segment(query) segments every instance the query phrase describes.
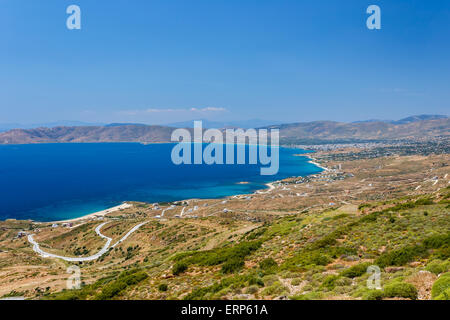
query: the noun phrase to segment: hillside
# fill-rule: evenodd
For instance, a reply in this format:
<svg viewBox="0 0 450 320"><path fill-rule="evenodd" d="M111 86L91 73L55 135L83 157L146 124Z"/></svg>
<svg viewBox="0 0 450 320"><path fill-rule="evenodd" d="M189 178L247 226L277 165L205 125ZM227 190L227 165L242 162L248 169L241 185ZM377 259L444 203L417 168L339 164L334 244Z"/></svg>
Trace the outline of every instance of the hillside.
<svg viewBox="0 0 450 320"><path fill-rule="evenodd" d="M394 140L410 139L417 140L439 137L448 137L450 133L450 118L438 119L408 122L403 124L396 124L378 121L370 122L350 123L346 123L326 121L320 121L305 123L296 123L269 127L280 129L280 139L284 144L297 143L305 143L329 141L337 141L341 142L346 141Z"/></svg>
<svg viewBox="0 0 450 320"><path fill-rule="evenodd" d="M148 143L169 142L173 128L160 126L126 125L120 125L116 126L90 126L68 127L43 128L29 129L15 129L0 134L0 144L6 144L48 143L67 143L106 142L144 142Z"/></svg>

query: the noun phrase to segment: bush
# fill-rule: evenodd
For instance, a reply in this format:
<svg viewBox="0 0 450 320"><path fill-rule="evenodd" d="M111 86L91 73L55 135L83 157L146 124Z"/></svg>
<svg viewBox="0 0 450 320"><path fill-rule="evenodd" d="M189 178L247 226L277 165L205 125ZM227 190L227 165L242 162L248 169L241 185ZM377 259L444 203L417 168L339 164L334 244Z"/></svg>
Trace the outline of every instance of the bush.
<svg viewBox="0 0 450 320"><path fill-rule="evenodd" d="M383 268L387 266L400 266L415 260L416 258L420 257L424 257L428 254L425 246L418 245L416 246L410 246L388 252L383 254L376 260L375 264Z"/></svg>
<svg viewBox="0 0 450 320"><path fill-rule="evenodd" d="M261 293L264 296L274 296L283 294L288 293L288 292L287 288L282 285L279 281L275 281L271 286L265 288Z"/></svg>
<svg viewBox="0 0 450 320"><path fill-rule="evenodd" d="M340 274L345 277L352 278L359 277L366 273L367 272L367 268L372 264L370 263L360 263L342 271Z"/></svg>
<svg viewBox="0 0 450 320"><path fill-rule="evenodd" d="M400 282L396 282L398 283L393 283L385 286L383 293L384 298L385 297L397 297L408 298L414 300L418 299L417 298L418 292L417 290L412 284Z"/></svg>
<svg viewBox="0 0 450 320"><path fill-rule="evenodd" d="M168 285L164 283L163 283L159 285L158 288L159 291L164 292L168 290Z"/></svg>
<svg viewBox="0 0 450 320"><path fill-rule="evenodd" d="M114 297L120 293L124 290L129 286L136 284L142 281L148 277L148 276L145 272L141 272L137 270L129 270L131 271L126 271L119 275L119 277L114 281L104 286L101 292L97 297L97 299L102 300L110 299Z"/></svg>
<svg viewBox="0 0 450 320"><path fill-rule="evenodd" d="M384 296L383 291L379 290L370 290L362 296L362 299L365 300L382 300L383 296Z"/></svg>
<svg viewBox="0 0 450 320"><path fill-rule="evenodd" d="M257 285L261 287L265 287L263 286L265 285L262 279L258 277L252 277L248 280L248 284L251 286L252 285Z"/></svg>
<svg viewBox="0 0 450 320"><path fill-rule="evenodd" d="M320 266L324 266L330 263L331 259L325 254L319 250L312 251L304 251L297 254L293 257L289 259L285 262L283 266L288 269L293 270L300 268L302 268L313 265Z"/></svg>
<svg viewBox="0 0 450 320"><path fill-rule="evenodd" d="M173 266L172 271L173 275L178 275L186 271L188 268L187 264L186 264L182 262L178 262Z"/></svg>
<svg viewBox="0 0 450 320"><path fill-rule="evenodd" d="M222 293L226 294L226 292L232 289L239 289L244 288L248 285L246 284L251 282L251 279L256 279L255 275L237 275L229 277L223 278L220 282L216 282L208 287L203 287L195 289L190 293L183 298L183 300L198 300L205 299L209 297L218 298Z"/></svg>
<svg viewBox="0 0 450 320"><path fill-rule="evenodd" d="M435 274L438 275L445 272L449 271L450 267L450 261L443 261L439 259L437 259L428 263L425 269L430 272Z"/></svg>
<svg viewBox="0 0 450 320"><path fill-rule="evenodd" d="M415 205L433 205L434 203L431 199L427 198L423 198L425 199L420 199L415 202Z"/></svg>
<svg viewBox="0 0 450 320"><path fill-rule="evenodd" d="M315 291L304 294L293 296L290 297L291 300L318 300L322 299L323 295L323 293L319 292L313 292Z"/></svg>
<svg viewBox="0 0 450 320"><path fill-rule="evenodd" d="M437 249L445 246L448 247L450 246L450 233L449 233L445 235L435 235L425 239L423 243L426 248L431 249Z"/></svg>
<svg viewBox="0 0 450 320"><path fill-rule="evenodd" d="M339 276L335 275L328 275L324 280L321 285L321 288L325 288L329 290L333 290L335 288L336 284L336 280L339 279Z"/></svg>
<svg viewBox="0 0 450 320"><path fill-rule="evenodd" d="M226 262L222 265L221 272L225 274L232 273L241 269L244 267L244 260L240 258L234 258Z"/></svg>
<svg viewBox="0 0 450 320"><path fill-rule="evenodd" d="M378 211L366 215L362 217L359 221L362 223L370 222L374 222L378 219L377 218L383 213Z"/></svg>
<svg viewBox="0 0 450 320"><path fill-rule="evenodd" d="M255 294L259 291L259 287L255 285L251 285L253 286L248 287L246 291L247 294Z"/></svg>
<svg viewBox="0 0 450 320"><path fill-rule="evenodd" d="M275 260L271 258L267 258L263 260L262 260L259 265L261 269L266 270L268 270L278 266Z"/></svg>
<svg viewBox="0 0 450 320"><path fill-rule="evenodd" d="M212 266L221 264L232 260L236 261L241 260L243 261L245 257L249 255L260 247L263 242L259 240L257 241L251 241L247 242L245 241L238 244L232 246L228 246L211 250L205 251L201 251L186 253L179 254L173 259L179 262L183 262L187 265L191 264L195 264L203 266Z"/></svg>
<svg viewBox="0 0 450 320"><path fill-rule="evenodd" d="M432 287L432 293L431 291L432 297L433 299L437 299L439 296L440 300L442 299L441 295L449 294L448 293L448 292L450 288L450 273L446 273L442 275L434 282L434 283Z"/></svg>
<svg viewBox="0 0 450 320"><path fill-rule="evenodd" d="M435 298L433 299L436 300L450 300L450 288L448 288L438 296Z"/></svg>

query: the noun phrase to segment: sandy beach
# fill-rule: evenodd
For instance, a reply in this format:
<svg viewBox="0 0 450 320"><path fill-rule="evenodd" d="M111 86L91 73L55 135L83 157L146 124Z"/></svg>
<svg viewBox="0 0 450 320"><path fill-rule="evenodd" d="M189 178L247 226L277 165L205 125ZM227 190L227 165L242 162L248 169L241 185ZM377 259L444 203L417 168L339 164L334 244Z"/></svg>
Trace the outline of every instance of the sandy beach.
<svg viewBox="0 0 450 320"><path fill-rule="evenodd" d="M309 163L313 164L318 167L324 170L324 171L328 171L329 169L325 167L324 167L318 163L314 161L313 160L315 160L311 158L312 160L308 161Z"/></svg>
<svg viewBox="0 0 450 320"><path fill-rule="evenodd" d="M92 218L104 216L110 213L132 207L132 204L127 203L123 203L123 204L110 208L100 211L88 214L87 215L72 219L56 221L48 222L51 223L69 223L78 222L83 220L92 219Z"/></svg>

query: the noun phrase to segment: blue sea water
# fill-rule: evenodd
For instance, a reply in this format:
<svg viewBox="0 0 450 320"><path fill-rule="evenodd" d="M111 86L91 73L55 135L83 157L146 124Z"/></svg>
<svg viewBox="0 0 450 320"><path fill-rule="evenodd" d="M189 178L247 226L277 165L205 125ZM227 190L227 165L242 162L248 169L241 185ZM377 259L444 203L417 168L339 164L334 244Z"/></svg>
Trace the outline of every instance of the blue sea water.
<svg viewBox="0 0 450 320"><path fill-rule="evenodd" d="M273 176L260 176L260 165L174 165L171 160L171 152L173 144L103 143L81 144L60 144L0 145L0 221L11 218L20 219L32 219L36 221L53 221L74 218L115 206L125 201L163 202L194 198L219 198L230 195L251 193L256 190L265 188L264 183L292 176L306 176L323 170L308 162L308 158L294 155L306 152L298 149L280 148L280 168L278 174ZM238 184L244 181L249 184Z"/></svg>

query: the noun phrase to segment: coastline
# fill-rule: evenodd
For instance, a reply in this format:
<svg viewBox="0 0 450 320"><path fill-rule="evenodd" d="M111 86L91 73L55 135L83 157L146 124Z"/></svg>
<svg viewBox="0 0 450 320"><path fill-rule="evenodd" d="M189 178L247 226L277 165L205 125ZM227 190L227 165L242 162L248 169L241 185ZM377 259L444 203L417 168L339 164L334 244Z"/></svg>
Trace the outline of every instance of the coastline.
<svg viewBox="0 0 450 320"><path fill-rule="evenodd" d="M133 205L126 202L125 202L120 205L96 212L92 213L76 218L64 220L53 221L43 222L38 222L41 223L67 223L78 222L87 219L91 219L101 217L103 217L108 214L114 212L132 207Z"/></svg>
<svg viewBox="0 0 450 320"><path fill-rule="evenodd" d="M129 208L134 205L124 202L122 204L96 212L91 213L75 218L53 221L36 221L32 220L33 222L41 224L56 223L54 224L69 223L80 222L85 220L99 218L103 217L110 213ZM254 193L262 194L271 192L273 190L277 188L273 185L277 182L284 180L285 179L275 180L264 184L268 188L255 190ZM316 162L316 159L307 154L295 154L291 156L301 156L305 157L309 159L307 162L312 164L324 171L330 170ZM240 196L246 194L241 194L237 194L229 195L222 198L228 198L234 196ZM245 184L250 183L241 181L236 184ZM312 173L305 176L313 175L317 173ZM188 200L183 198L182 200L177 200L179 201Z"/></svg>
<svg viewBox="0 0 450 320"><path fill-rule="evenodd" d="M329 169L321 165L314 160L317 160L313 158L308 156L311 160L309 161L308 162L324 170L325 171L329 171Z"/></svg>
<svg viewBox="0 0 450 320"><path fill-rule="evenodd" d="M309 159L308 163L310 163L320 168L325 171L329 171L329 169L319 164L316 159L311 156L312 155L306 154L294 154L294 156L303 156L308 158Z"/></svg>

